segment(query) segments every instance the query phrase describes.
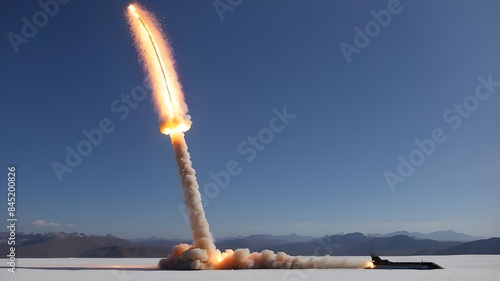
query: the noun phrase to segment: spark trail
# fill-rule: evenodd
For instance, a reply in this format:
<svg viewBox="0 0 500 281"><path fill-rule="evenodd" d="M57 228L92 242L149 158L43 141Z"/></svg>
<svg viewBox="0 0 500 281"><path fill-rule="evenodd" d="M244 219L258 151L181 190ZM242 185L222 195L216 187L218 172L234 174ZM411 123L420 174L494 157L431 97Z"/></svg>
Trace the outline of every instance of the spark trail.
<svg viewBox="0 0 500 281"><path fill-rule="evenodd" d="M176 71L172 51L154 16L139 6L135 4L129 6L127 10L127 16L131 31L140 59L153 93L153 98L159 118L160 128L161 133L170 136L181 180L181 184L184 195L184 201L190 222L193 239L193 245L181 244L174 246L169 256L160 260L159 267L163 269L242 269L259 268L276 269L335 268L357 268L366 266L366 260L336 259L328 256L322 257L294 257L282 252L276 254L269 250L265 250L260 253L255 252L251 253L248 249L227 250L222 253L216 247L205 216L198 185L184 136L184 132L190 129L191 121Z"/></svg>

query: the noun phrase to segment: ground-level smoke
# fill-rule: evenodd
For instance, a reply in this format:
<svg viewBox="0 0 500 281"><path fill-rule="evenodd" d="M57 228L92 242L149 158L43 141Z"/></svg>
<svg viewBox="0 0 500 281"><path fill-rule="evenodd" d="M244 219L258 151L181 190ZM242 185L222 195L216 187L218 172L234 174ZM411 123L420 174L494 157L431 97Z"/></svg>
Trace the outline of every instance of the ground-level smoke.
<svg viewBox="0 0 500 281"><path fill-rule="evenodd" d="M203 269L323 269L346 268L362 268L370 266L370 262L363 258L346 257L333 257L329 256L315 257L290 256L283 252L274 253L272 250L265 250L261 252L252 252L248 249L227 250L220 255L215 264L209 262L207 254L204 250L194 248L187 244L181 244L174 247L171 254L166 258L160 260L159 267L163 269L179 270L184 269L190 270Z"/></svg>
<svg viewBox="0 0 500 281"><path fill-rule="evenodd" d="M365 262L331 257L298 257L290 256L283 252L275 253L269 250L265 250L259 253L251 253L248 249L226 250L222 252L216 248L202 204L199 188L191 161L184 135L191 127L191 121L176 70L171 48L155 17L149 12L135 4L128 7L127 16L133 38L153 93L153 98L159 118L161 133L170 136L180 176L186 209L190 222L193 239L192 245L182 244L175 246L167 257L160 260L159 267L163 269L293 269L320 268L355 268L365 266Z"/></svg>

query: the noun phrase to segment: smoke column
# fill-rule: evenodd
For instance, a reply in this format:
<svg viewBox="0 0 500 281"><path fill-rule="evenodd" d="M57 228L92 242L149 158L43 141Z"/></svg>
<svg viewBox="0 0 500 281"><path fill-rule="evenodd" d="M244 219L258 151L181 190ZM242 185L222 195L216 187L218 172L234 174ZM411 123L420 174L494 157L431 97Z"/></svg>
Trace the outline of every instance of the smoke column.
<svg viewBox="0 0 500 281"><path fill-rule="evenodd" d="M190 129L191 123L181 86L179 82L171 49L162 32L159 24L153 15L136 4L129 6L126 13L132 34L139 56L153 93L153 98L159 118L160 128L161 133L170 136L180 176L182 189L184 194L184 201L189 218L193 239L193 245L181 244L174 246L169 256L160 260L159 267L163 269L246 269L255 268L278 269L333 268L357 268L367 266L366 261L340 259L327 256L323 257L294 257L282 252L276 254L269 250L265 250L260 253L251 252L247 249L227 250L222 253L216 247L205 216L198 185L184 136L184 132Z"/></svg>
<svg viewBox="0 0 500 281"><path fill-rule="evenodd" d="M172 134L171 138L178 167L184 194L184 202L188 211L189 219L194 242L194 248L206 249L208 257L212 257L216 252L216 248L211 234L209 229L209 225L206 219L204 210L202 205L201 196L195 174L190 157L183 133L176 134Z"/></svg>

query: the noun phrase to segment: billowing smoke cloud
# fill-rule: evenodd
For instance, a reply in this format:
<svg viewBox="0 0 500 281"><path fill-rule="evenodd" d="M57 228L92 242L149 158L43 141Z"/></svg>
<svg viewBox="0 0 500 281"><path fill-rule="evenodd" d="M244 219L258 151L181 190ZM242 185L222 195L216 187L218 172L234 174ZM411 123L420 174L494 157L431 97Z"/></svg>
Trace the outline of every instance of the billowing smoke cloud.
<svg viewBox="0 0 500 281"><path fill-rule="evenodd" d="M193 245L183 244L176 245L167 257L160 260L159 267L163 269L295 269L318 268L350 268L363 267L365 261L345 260L328 257L294 257L281 252L276 254L269 250L265 250L260 253L252 253L247 249L227 250L223 253L216 248L209 227L202 204L201 196L183 132L189 130L191 126L191 120L187 114L188 110L177 75L171 49L160 28L158 22L153 15L137 5L129 5L127 14L133 37L153 92L154 99L159 116L160 124L160 131L166 135L170 135L179 172L184 197L184 201L190 222L193 239Z"/></svg>
<svg viewBox="0 0 500 281"><path fill-rule="evenodd" d="M234 251L229 249L222 253L216 264L210 264L205 250L192 248L192 246L185 244L181 244L174 247L171 254L167 258L160 260L159 265L161 269L181 270L185 269L189 270L204 269L322 269L345 268L362 268L369 265L366 259L353 257L347 258L343 258L327 256L317 257L310 257L290 256L283 252L274 253L272 250L265 250L261 252L250 252L249 249L238 249Z"/></svg>
<svg viewBox="0 0 500 281"><path fill-rule="evenodd" d="M239 249L234 251L230 250L226 250L223 254L223 258L217 266L220 269L306 269L315 268L319 269L340 268L356 268L363 267L366 261L360 261L336 258L328 256L318 257L302 257L290 256L283 252L274 253L273 251L265 250L260 253L255 252L251 253L248 249Z"/></svg>

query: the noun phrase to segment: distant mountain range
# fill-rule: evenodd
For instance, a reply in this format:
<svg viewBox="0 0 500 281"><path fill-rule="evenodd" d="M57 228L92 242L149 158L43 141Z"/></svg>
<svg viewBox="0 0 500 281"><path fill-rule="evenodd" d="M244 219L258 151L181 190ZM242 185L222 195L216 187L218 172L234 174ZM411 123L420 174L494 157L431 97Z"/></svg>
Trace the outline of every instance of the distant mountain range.
<svg viewBox="0 0 500 281"><path fill-rule="evenodd" d="M227 249L248 248L252 251L261 251L267 248L276 252L282 251L288 254L308 256L315 255L352 256L361 256L373 254L384 255L455 255L478 254L500 254L500 238L481 239L465 242L457 240L469 240L472 236L466 234L449 231L436 232L427 234L402 231L389 234L372 234L366 235L359 233L338 234L317 238L310 236L288 235L277 236L264 234L222 239L215 243L219 249ZM101 236L78 233L51 232L43 234L31 234L17 233L16 239L17 245L17 256L23 258L53 258L76 257L108 258L135 257L163 257L169 254L171 248L177 244L188 241L164 239L153 237L145 239L138 239L126 240L111 235ZM2 232L0 236L0 252L5 252L8 248L7 241L8 233Z"/></svg>
<svg viewBox="0 0 500 281"><path fill-rule="evenodd" d="M404 235L412 238L419 239L430 239L438 241L455 242L468 242L481 239L484 239L484 237L472 236L467 234L454 232L454 231L449 230L447 231L439 231L426 234L418 232L399 231L387 234L367 234L367 236L376 237L390 237L398 235Z"/></svg>

